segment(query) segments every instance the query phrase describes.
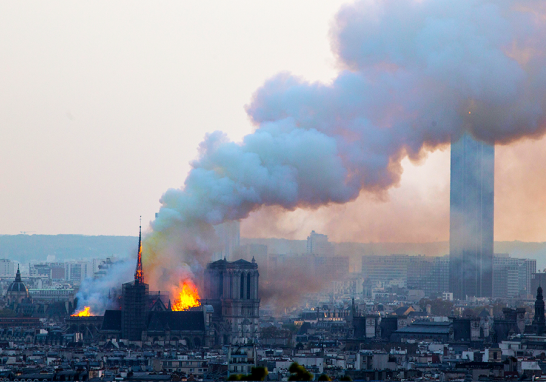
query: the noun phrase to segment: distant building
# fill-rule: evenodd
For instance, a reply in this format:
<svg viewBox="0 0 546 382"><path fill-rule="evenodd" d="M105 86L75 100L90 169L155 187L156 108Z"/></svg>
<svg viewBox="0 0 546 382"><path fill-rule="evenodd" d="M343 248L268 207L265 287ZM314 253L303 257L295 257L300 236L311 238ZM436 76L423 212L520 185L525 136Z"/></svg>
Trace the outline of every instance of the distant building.
<svg viewBox="0 0 546 382"><path fill-rule="evenodd" d="M15 272L15 266L14 262L8 259L0 259L0 277L13 277L13 276Z"/></svg>
<svg viewBox="0 0 546 382"><path fill-rule="evenodd" d="M450 289L456 299L463 299L467 296L486 297L493 297L493 244L494 190L494 146L477 141L469 134L465 134L457 141L452 142L451 149L450 206Z"/></svg>
<svg viewBox="0 0 546 382"><path fill-rule="evenodd" d="M82 281L88 277L92 277L93 273L92 268L92 263L85 261L79 261L75 262L65 262L65 276L67 281L78 282Z"/></svg>
<svg viewBox="0 0 546 382"><path fill-rule="evenodd" d="M440 257L424 256L393 255L381 256L373 255L362 257L362 274L368 280L368 284L372 286L380 284L386 284L390 282L395 282L411 290L423 290L426 296L438 295L449 290L449 256Z"/></svg>
<svg viewBox="0 0 546 382"><path fill-rule="evenodd" d="M368 278L373 285L384 283L394 280L399 280L405 286L407 285L408 277L408 265L410 260L408 255L398 255L397 254L385 256L376 255L362 256L362 273L365 278Z"/></svg>
<svg viewBox="0 0 546 382"><path fill-rule="evenodd" d="M543 289L540 285L537 289L537 292L535 304L535 311L534 318L531 325L526 331L540 336L544 335L546 329L545 314L545 305L543 297Z"/></svg>
<svg viewBox="0 0 546 382"><path fill-rule="evenodd" d="M324 256L334 256L334 248L332 244L328 240L328 236L323 234L318 234L313 230L307 239L307 253L312 254Z"/></svg>
<svg viewBox="0 0 546 382"><path fill-rule="evenodd" d="M536 271L536 260L532 259L526 259L512 258L507 254L495 254L493 262L493 298L515 298L521 296L526 296L532 293L531 284L532 276Z"/></svg>
<svg viewBox="0 0 546 382"><path fill-rule="evenodd" d="M68 301L73 302L75 293L74 289L53 289L51 288L47 289L41 288L43 289L29 289L29 292L32 297L34 302L40 302L44 303L59 302L59 301L64 302Z"/></svg>
<svg viewBox="0 0 546 382"><path fill-rule="evenodd" d="M540 287L546 287L546 272L535 272L531 274L531 291L535 291Z"/></svg>
<svg viewBox="0 0 546 382"><path fill-rule="evenodd" d="M65 280L66 278L64 265L61 263L50 263L50 268L51 272L50 274L50 278L55 281Z"/></svg>
<svg viewBox="0 0 546 382"><path fill-rule="evenodd" d="M228 376L234 374L241 374L246 375L251 374L252 368L256 367L257 363L257 356L255 344L250 346L230 346L228 349Z"/></svg>
<svg viewBox="0 0 546 382"><path fill-rule="evenodd" d="M337 280L345 278L349 273L349 263L350 265L349 257L337 256L334 257L330 256L314 256L314 269L316 277L323 277L328 276L328 278L338 279Z"/></svg>
<svg viewBox="0 0 546 382"><path fill-rule="evenodd" d="M16 274L15 279L9 286L6 293L7 306L14 310L17 310L17 305L22 304L28 304L32 303L28 289L21 279L20 271L18 266Z"/></svg>
<svg viewBox="0 0 546 382"><path fill-rule="evenodd" d="M29 276L32 276L45 277L49 278L51 270L49 264L45 263L40 263L42 264L30 264L29 267Z"/></svg>
<svg viewBox="0 0 546 382"><path fill-rule="evenodd" d="M100 259L101 260L98 264L98 266L95 261L95 260L99 260L99 259L95 259L93 263L93 267L94 273L93 277L98 278L103 277L107 275L108 271L113 265L114 264L116 259L111 257L107 257L106 259Z"/></svg>

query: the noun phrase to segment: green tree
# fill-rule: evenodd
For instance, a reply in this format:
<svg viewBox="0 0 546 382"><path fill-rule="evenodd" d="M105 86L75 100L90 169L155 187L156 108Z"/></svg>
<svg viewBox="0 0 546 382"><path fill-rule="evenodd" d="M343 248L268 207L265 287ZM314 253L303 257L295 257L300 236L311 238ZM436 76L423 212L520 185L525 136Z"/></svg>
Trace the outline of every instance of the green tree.
<svg viewBox="0 0 546 382"><path fill-rule="evenodd" d="M346 375L342 377L338 380L343 381L352 381L352 378L349 376Z"/></svg>
<svg viewBox="0 0 546 382"><path fill-rule="evenodd" d="M318 381L332 381L332 380L329 376L325 374L321 374L318 379Z"/></svg>
<svg viewBox="0 0 546 382"><path fill-rule="evenodd" d="M431 305L431 312L433 315L448 316L452 315L453 306L453 302L440 299L430 299L424 298L419 301L419 305L424 311L427 305Z"/></svg>
<svg viewBox="0 0 546 382"><path fill-rule="evenodd" d="M6 308L4 309L0 309L0 317L12 317L16 316L16 312L10 309Z"/></svg>
<svg viewBox="0 0 546 382"><path fill-rule="evenodd" d="M313 380L313 374L307 371L304 367L300 365L296 362L293 362L289 368L289 371L291 374L288 380L291 381L309 381Z"/></svg>

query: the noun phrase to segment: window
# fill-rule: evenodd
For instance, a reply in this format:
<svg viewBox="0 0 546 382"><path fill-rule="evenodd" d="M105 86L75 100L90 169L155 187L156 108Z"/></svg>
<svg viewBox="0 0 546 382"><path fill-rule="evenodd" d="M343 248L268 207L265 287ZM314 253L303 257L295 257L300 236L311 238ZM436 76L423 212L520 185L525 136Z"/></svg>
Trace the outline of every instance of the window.
<svg viewBox="0 0 546 382"><path fill-rule="evenodd" d="M251 276L249 273L247 276L247 299L250 299L251 293Z"/></svg>

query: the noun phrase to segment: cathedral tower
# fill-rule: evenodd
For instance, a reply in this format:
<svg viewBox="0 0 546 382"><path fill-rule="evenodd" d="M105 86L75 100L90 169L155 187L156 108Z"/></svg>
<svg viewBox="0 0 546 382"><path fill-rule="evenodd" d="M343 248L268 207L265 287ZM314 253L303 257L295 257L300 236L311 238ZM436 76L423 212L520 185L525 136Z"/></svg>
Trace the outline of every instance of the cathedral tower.
<svg viewBox="0 0 546 382"><path fill-rule="evenodd" d="M122 310L121 312L122 338L132 341L140 341L142 337L142 332L145 328L146 324L147 310L147 306L149 291L149 286L144 281L144 277L142 263L142 253L141 226L139 229L139 242L138 249L137 264L133 281L123 284L122 289Z"/></svg>

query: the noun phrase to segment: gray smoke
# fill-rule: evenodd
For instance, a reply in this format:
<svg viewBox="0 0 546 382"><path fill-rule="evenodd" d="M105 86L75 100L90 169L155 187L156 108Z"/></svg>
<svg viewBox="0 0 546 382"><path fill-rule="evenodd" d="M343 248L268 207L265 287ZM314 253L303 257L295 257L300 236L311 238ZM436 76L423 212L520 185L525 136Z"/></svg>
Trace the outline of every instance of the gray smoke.
<svg viewBox="0 0 546 382"><path fill-rule="evenodd" d="M398 183L402 170L400 161L407 156L414 160L468 132L478 140L504 144L526 137L540 137L545 131L546 81L546 8L541 2L519 1L418 1L389 0L380 2L364 1L343 7L336 16L331 32L332 44L341 72L330 84L310 83L284 72L267 81L255 94L246 110L257 128L239 143L231 142L223 132L209 133L199 147L199 154L182 188L168 190L161 199L161 209L145 242L149 266L163 269L154 272L153 283L172 282L165 274L181 264L187 270L207 261L214 246L214 232L210 226L228 220L244 219L252 211L264 206L279 206L290 211L299 207L314 208L330 203L345 203L355 199L361 191L380 193Z"/></svg>
<svg viewBox="0 0 546 382"><path fill-rule="evenodd" d="M109 268L104 276L99 278L87 278L83 281L77 294L76 295L78 302L76 311L83 310L85 306L90 306L92 315L103 315L105 310L116 305L116 303L113 299L114 295L108 292L114 290L119 290L121 284L132 280L134 276L136 261L132 259L124 259L116 262Z"/></svg>

